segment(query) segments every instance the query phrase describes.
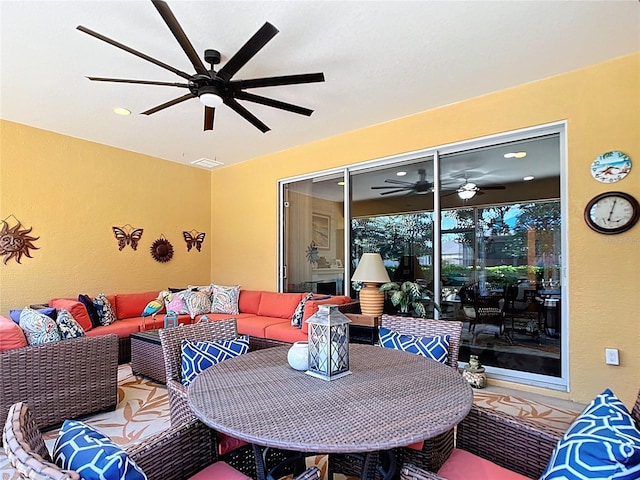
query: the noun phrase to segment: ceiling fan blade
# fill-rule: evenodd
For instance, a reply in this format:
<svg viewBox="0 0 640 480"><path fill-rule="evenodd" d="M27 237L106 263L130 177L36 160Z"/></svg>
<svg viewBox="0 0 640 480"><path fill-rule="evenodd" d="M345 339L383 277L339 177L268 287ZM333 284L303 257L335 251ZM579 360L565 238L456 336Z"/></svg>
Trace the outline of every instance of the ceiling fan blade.
<svg viewBox="0 0 640 480"><path fill-rule="evenodd" d="M481 190L503 190L507 188L503 185L496 185L494 186L479 186L478 188Z"/></svg>
<svg viewBox="0 0 640 480"><path fill-rule="evenodd" d="M102 41L148 61L160 67L170 71L188 80L192 77L192 76L160 61L134 49L127 46L89 29L80 25L77 29Z"/></svg>
<svg viewBox="0 0 640 480"><path fill-rule="evenodd" d="M205 109L204 114L205 112L204 121L204 131L214 130L213 129L214 121L215 109L210 107L205 107Z"/></svg>
<svg viewBox="0 0 640 480"><path fill-rule="evenodd" d="M400 185L404 185L413 187L415 184L416 183L399 180L391 179L387 179L383 182L387 183Z"/></svg>
<svg viewBox="0 0 640 480"><path fill-rule="evenodd" d="M189 85L185 83L169 82L150 81L144 80L121 79L100 77L85 77L92 81L123 83L138 84L149 85L170 86L184 88L189 88Z"/></svg>
<svg viewBox="0 0 640 480"><path fill-rule="evenodd" d="M233 88L238 91L243 89L254 88L277 86L307 83L325 82L324 73L313 73L311 74L303 74L269 77L253 79L233 81L230 83Z"/></svg>
<svg viewBox="0 0 640 480"><path fill-rule="evenodd" d="M227 63L217 72L217 76L226 81L230 80L242 67L278 33L277 28L267 22L227 61Z"/></svg>
<svg viewBox="0 0 640 480"><path fill-rule="evenodd" d="M194 97L195 96L191 93L185 95L172 100L167 102L145 111L141 114L149 115L174 105L181 103Z"/></svg>
<svg viewBox="0 0 640 480"><path fill-rule="evenodd" d="M410 186L405 186L407 187L399 186L372 186L371 189L411 189L414 187Z"/></svg>
<svg viewBox="0 0 640 480"><path fill-rule="evenodd" d="M265 133L271 129L267 126L245 108L232 98L228 98L224 100L225 105L229 106L233 110L252 124L264 133Z"/></svg>
<svg viewBox="0 0 640 480"><path fill-rule="evenodd" d="M206 75L209 76L209 73L173 13L166 2L161 0L152 0L152 2L170 30L180 45L192 64L198 74Z"/></svg>
<svg viewBox="0 0 640 480"><path fill-rule="evenodd" d="M265 97L256 95L246 92L238 92L234 95L236 99L245 100L272 107L284 110L303 115L310 116L313 112L313 110Z"/></svg>
<svg viewBox="0 0 640 480"><path fill-rule="evenodd" d="M411 189L398 189L396 190L389 191L385 192L382 192L381 195L386 195L390 194L403 192L408 191L408 195L409 194L411 193Z"/></svg>

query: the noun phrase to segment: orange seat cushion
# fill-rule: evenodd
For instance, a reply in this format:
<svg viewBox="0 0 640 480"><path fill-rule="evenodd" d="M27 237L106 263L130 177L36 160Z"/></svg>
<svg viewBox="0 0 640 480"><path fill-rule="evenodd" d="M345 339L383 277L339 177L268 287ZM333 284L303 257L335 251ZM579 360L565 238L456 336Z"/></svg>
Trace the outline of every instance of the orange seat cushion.
<svg viewBox="0 0 640 480"><path fill-rule="evenodd" d="M92 323L85 305L78 301L77 300L57 298L49 300L49 306L58 309L63 309L67 310L83 329L86 333L92 329Z"/></svg>
<svg viewBox="0 0 640 480"><path fill-rule="evenodd" d="M454 449L451 455L437 473L448 480L467 480L471 479L478 480L530 480L529 478L504 468L473 454L460 449Z"/></svg>
<svg viewBox="0 0 640 480"><path fill-rule="evenodd" d="M226 463L222 461L218 461L207 467L188 479L191 480L251 480L251 478L243 474Z"/></svg>
<svg viewBox="0 0 640 480"><path fill-rule="evenodd" d="M308 341L308 334L297 328L291 325L289 321L286 322L270 325L265 328L265 338L291 343L298 341Z"/></svg>
<svg viewBox="0 0 640 480"><path fill-rule="evenodd" d="M247 442L225 434L217 431L217 435L219 455L223 456L232 451L240 447L247 445Z"/></svg>

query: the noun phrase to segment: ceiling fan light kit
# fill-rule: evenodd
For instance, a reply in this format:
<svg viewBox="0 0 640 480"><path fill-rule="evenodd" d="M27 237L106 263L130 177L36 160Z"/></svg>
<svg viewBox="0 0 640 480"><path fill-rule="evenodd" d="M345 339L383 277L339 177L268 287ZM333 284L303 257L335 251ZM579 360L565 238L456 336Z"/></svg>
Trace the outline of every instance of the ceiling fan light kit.
<svg viewBox="0 0 640 480"><path fill-rule="evenodd" d="M211 67L207 69L166 2L159 0L151 1L193 66L195 74L188 74L145 54L82 26L76 27L80 31L165 69L185 79L188 83L94 77L88 77L91 81L167 86L189 89L189 93L142 112L142 114L150 115L193 98L198 98L205 107L204 116L204 131L213 130L215 109L224 104L264 133L271 129L237 101L243 100L307 116L312 114L313 110L244 91L248 89L319 82L324 82L324 73L300 74L239 80L232 80L235 74L257 54L279 31L267 21L217 72L214 67L221 61L221 54L217 50L207 49L204 53L204 59Z"/></svg>

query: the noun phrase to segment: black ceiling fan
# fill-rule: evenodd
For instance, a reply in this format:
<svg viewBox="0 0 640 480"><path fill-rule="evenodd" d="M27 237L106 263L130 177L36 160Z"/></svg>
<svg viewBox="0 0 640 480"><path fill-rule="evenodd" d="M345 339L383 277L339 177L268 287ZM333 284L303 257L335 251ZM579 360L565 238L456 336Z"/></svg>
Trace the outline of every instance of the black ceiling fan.
<svg viewBox="0 0 640 480"><path fill-rule="evenodd" d="M94 77L86 77L93 81L169 86L188 89L189 93L142 112L142 114L148 115L193 98L199 98L205 107L204 116L204 130L213 130L215 107L225 104L264 133L271 129L236 100L244 100L308 116L312 114L313 110L277 100L249 93L246 89L318 82L324 82L324 73L302 74L257 78L244 80L232 80L233 76L279 32L274 26L267 22L217 71L213 68L221 61L221 54L218 50L207 49L204 53L204 60L210 64L210 69L206 68L166 2L159 0L151 0L154 5L194 67L196 73L190 74L179 70L145 54L82 26L78 26L77 29L107 43L172 72L185 79L186 83Z"/></svg>
<svg viewBox="0 0 640 480"><path fill-rule="evenodd" d="M426 171L423 169L419 169L418 172L419 176L419 180L415 182L410 182L393 179L386 179L385 182L394 185L392 186L373 186L370 188L374 190L383 189L389 190L381 193L381 195L389 195L389 194L406 192L406 195L419 194L426 194L432 191L434 184L426 179Z"/></svg>

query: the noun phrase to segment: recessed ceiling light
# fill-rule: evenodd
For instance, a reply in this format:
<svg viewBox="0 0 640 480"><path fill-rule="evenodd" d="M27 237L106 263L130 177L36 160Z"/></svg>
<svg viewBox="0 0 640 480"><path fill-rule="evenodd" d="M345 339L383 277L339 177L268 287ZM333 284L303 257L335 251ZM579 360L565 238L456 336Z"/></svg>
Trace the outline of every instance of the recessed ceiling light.
<svg viewBox="0 0 640 480"><path fill-rule="evenodd" d="M127 116L131 114L131 111L125 108L121 107L116 107L112 110L118 115L125 116Z"/></svg>
<svg viewBox="0 0 640 480"><path fill-rule="evenodd" d="M345 182L344 181L341 181L337 182L337 185L342 186L346 185L345 184Z"/></svg>
<svg viewBox="0 0 640 480"><path fill-rule="evenodd" d="M531 175L523 177L523 180L526 181L530 181L534 179L535 177Z"/></svg>
<svg viewBox="0 0 640 480"><path fill-rule="evenodd" d="M395 174L398 176L404 176L408 173L405 171L400 171Z"/></svg>
<svg viewBox="0 0 640 480"><path fill-rule="evenodd" d="M523 151L519 151L521 152L511 152L504 154L504 158L523 158L527 156L527 153Z"/></svg>

